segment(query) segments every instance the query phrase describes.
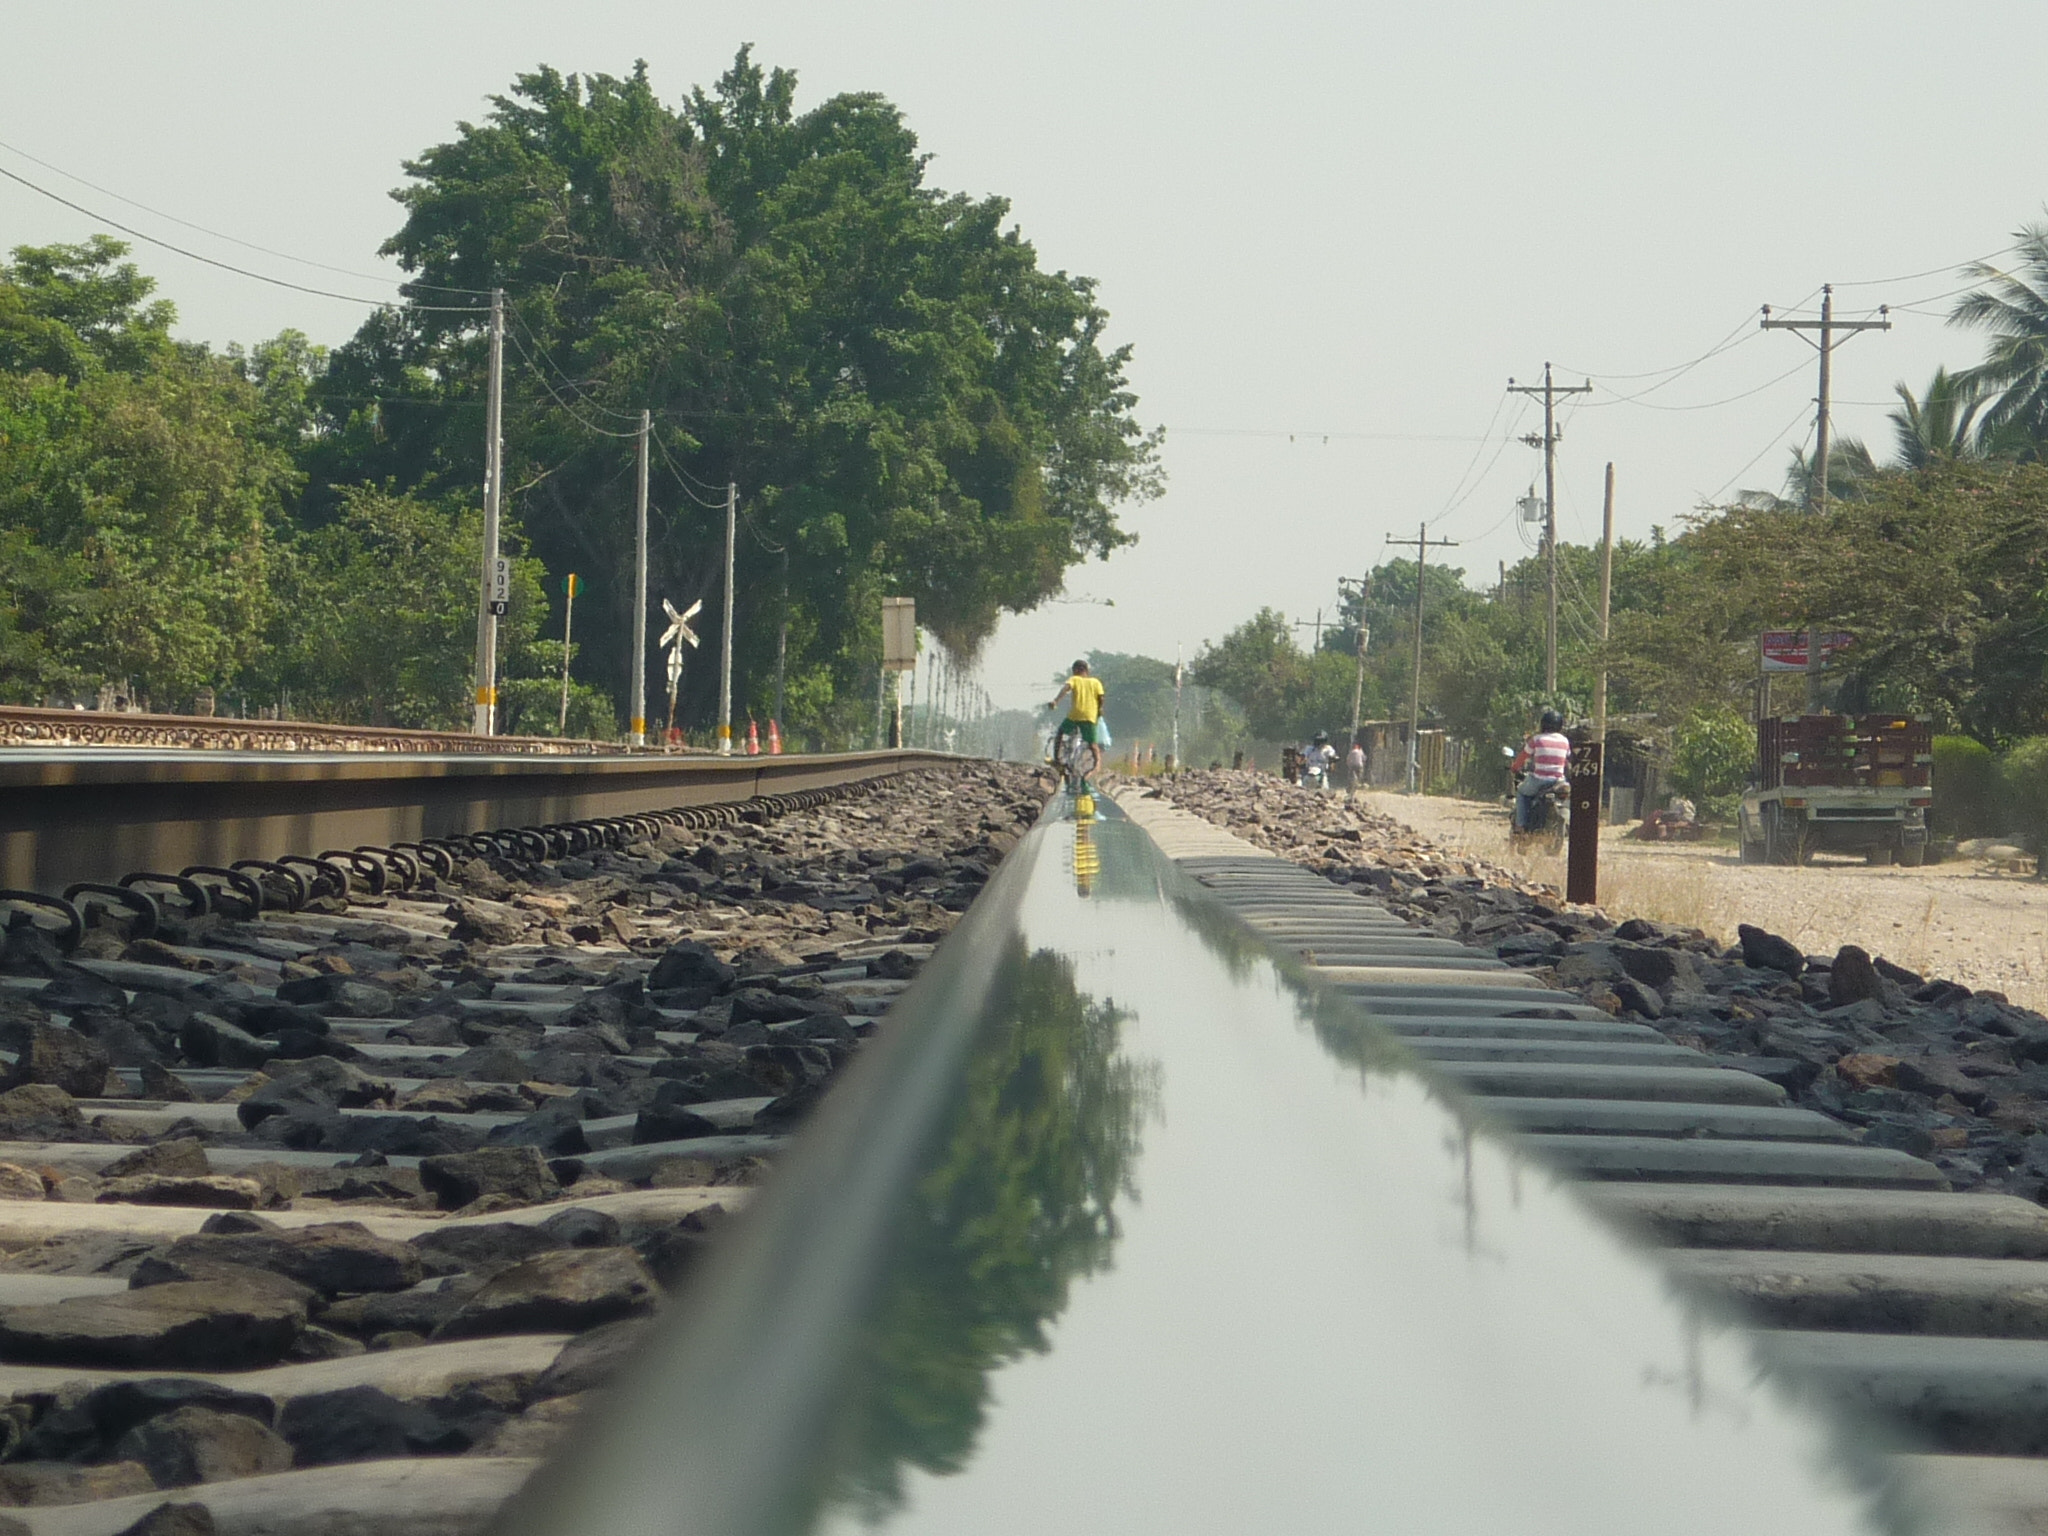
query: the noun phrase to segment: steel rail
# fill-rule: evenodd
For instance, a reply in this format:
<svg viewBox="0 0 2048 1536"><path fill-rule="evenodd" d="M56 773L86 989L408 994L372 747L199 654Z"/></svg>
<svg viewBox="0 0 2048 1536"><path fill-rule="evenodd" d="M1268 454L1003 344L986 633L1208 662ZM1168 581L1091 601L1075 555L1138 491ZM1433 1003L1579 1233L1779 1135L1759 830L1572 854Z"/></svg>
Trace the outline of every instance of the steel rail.
<svg viewBox="0 0 2048 1536"><path fill-rule="evenodd" d="M569 824L843 788L866 780L960 759L937 753L906 751L730 758L644 754L558 756L17 748L0 752L0 888L52 892L81 883L113 883L137 871L231 868L244 861L414 843L513 829Z"/></svg>
<svg viewBox="0 0 2048 1536"><path fill-rule="evenodd" d="M1422 1071L1418 1056L1206 886L1240 872L1212 864L1199 885L1121 814L1076 819L1063 799L1014 852L789 1153L773 1182L627 1372L494 1523L494 1536L792 1536L796 1532L1307 1531L1841 1534L1919 1529L1875 1435L1785 1390L1744 1329L1595 1215L1563 1176Z"/></svg>
<svg viewBox="0 0 2048 1536"><path fill-rule="evenodd" d="M124 747L285 752L308 751L401 752L476 755L586 756L616 754L621 750L616 743L577 739L506 735L490 736L389 727L110 711L0 706L0 747Z"/></svg>

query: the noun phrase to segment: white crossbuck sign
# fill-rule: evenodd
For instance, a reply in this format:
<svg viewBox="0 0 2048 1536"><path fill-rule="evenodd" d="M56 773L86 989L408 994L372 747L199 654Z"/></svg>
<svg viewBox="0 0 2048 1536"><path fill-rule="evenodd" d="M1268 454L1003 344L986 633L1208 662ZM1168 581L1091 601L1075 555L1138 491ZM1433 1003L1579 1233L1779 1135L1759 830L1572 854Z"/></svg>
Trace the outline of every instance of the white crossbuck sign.
<svg viewBox="0 0 2048 1536"><path fill-rule="evenodd" d="M701 599L692 603L688 609L680 612L667 599L663 599L663 607L672 622L660 638L659 644L664 647L674 647L679 657L680 643L687 642L693 649L699 646L699 638L687 623L701 611L703 604Z"/></svg>

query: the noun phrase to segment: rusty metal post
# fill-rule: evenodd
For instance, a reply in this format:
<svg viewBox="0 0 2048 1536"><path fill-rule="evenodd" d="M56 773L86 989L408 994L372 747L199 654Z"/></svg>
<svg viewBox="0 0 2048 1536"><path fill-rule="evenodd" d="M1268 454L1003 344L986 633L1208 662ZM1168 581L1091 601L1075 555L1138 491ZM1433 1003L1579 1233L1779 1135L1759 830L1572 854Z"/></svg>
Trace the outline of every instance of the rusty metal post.
<svg viewBox="0 0 2048 1536"><path fill-rule="evenodd" d="M1594 740L1572 747L1568 765L1570 815L1566 891L1566 898L1569 903L1591 905L1597 902L1603 744Z"/></svg>

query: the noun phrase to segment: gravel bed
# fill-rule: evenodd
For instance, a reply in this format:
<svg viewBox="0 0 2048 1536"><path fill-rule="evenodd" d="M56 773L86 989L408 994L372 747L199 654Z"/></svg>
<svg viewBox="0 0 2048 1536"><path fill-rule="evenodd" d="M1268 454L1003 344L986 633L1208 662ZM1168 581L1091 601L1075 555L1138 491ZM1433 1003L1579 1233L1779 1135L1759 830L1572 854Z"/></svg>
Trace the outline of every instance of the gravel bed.
<svg viewBox="0 0 2048 1536"><path fill-rule="evenodd" d="M693 1263L711 1229L745 1194L1038 814L1043 792L1026 769L977 764L876 780L815 808L542 864L482 858L404 895L315 901L299 912L172 922L142 943L101 926L68 958L23 926L0 942L0 1415L0 1506L69 1504L179 1489L178 1505L204 1504L203 1486L369 1459L543 1455ZM163 1530L212 1530L199 1514L153 1512Z"/></svg>
<svg viewBox="0 0 2048 1536"><path fill-rule="evenodd" d="M1249 771L1221 770L1145 781L1144 787L1266 849L1371 892L1416 928L1478 946L1625 1020L1651 1025L1671 1040L1730 1060L1783 1086L1796 1104L1846 1121L1868 1145L1897 1148L1934 1161L1957 1189L2001 1191L2048 1204L2048 1016L2010 1003L2004 994L1918 973L1854 944L1813 955L1760 927L1742 924L1736 943L1724 945L1701 930L1564 904L1559 893L1462 849L1447 847L1374 810Z"/></svg>

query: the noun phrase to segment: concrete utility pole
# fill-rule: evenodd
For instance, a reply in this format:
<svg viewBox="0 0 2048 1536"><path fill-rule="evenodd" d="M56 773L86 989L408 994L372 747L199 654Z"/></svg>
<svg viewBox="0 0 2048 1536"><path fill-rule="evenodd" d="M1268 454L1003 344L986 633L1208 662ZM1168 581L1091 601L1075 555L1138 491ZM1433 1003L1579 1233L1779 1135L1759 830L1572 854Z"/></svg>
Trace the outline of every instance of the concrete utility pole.
<svg viewBox="0 0 2048 1536"><path fill-rule="evenodd" d="M496 620L500 611L497 584L502 476L502 402L504 326L503 289L493 289L490 314L484 500L484 537L477 635L473 734L488 735L494 732L497 691L495 685Z"/></svg>
<svg viewBox="0 0 2048 1536"><path fill-rule="evenodd" d="M1314 618L1291 621L1291 627L1308 627L1313 629L1313 640L1310 654L1312 658L1320 651L1320 639L1323 627L1323 609L1319 607Z"/></svg>
<svg viewBox="0 0 2048 1536"><path fill-rule="evenodd" d="M1556 396L1591 392L1591 385L1563 387L1553 385L1552 364L1546 361L1542 386L1518 386L1510 378L1509 391L1542 398L1544 407L1544 430L1540 437L1533 434L1524 437L1523 442L1544 451L1545 494L1544 499L1545 532L1544 537L1547 556L1547 605L1545 691L1554 695L1557 685L1558 576L1555 479L1555 447L1559 437L1555 423Z"/></svg>
<svg viewBox="0 0 2048 1536"><path fill-rule="evenodd" d="M1770 306L1762 306L1761 328L1790 330L1817 347L1819 363L1813 491L1810 509L1824 515L1829 497L1829 464L1831 453L1831 355L1838 344L1834 333L1890 329L1887 306L1879 306L1878 319L1836 320L1832 312L1832 286L1824 284L1821 314L1818 320L1782 320L1772 318ZM1823 644L1819 623L1809 616L1807 635L1807 710L1817 710ZM1818 332L1818 342L1802 334L1808 331Z"/></svg>
<svg viewBox="0 0 2048 1536"><path fill-rule="evenodd" d="M1339 588L1356 587L1359 593L1358 630L1356 649L1356 668L1351 712L1350 731L1347 747L1356 742L1361 722L1362 694L1370 636L1369 609L1371 594L1371 573L1358 579L1339 577Z"/></svg>
<svg viewBox="0 0 2048 1536"><path fill-rule="evenodd" d="M1614 464L1610 461L1606 466L1603 506L1603 529L1600 580L1599 638L1603 652L1597 677L1594 706L1594 740L1604 744L1606 737L1608 672L1604 651L1610 635L1610 620L1615 490Z"/></svg>
<svg viewBox="0 0 2048 1536"><path fill-rule="evenodd" d="M1416 793L1419 787L1419 700L1422 665L1426 556L1428 547L1456 547L1457 541L1429 539L1425 522L1418 527L1418 539L1411 541L1385 536L1388 545L1412 546L1417 549L1417 583L1415 617L1415 630L1406 788L1408 793Z"/></svg>
<svg viewBox="0 0 2048 1536"><path fill-rule="evenodd" d="M636 487L636 538L629 723L631 745L646 745L646 712L645 701L648 585L648 501L651 413L643 409L637 444Z"/></svg>
<svg viewBox="0 0 2048 1536"><path fill-rule="evenodd" d="M733 654L736 528L736 483L729 481L726 505L726 529L724 607L722 618L722 652L718 736L719 755L731 755L733 748L732 725L732 672Z"/></svg>
<svg viewBox="0 0 2048 1536"><path fill-rule="evenodd" d="M786 542L781 554L781 595L772 719L779 733L784 727L783 715L785 698L786 659L789 613L789 554Z"/></svg>

